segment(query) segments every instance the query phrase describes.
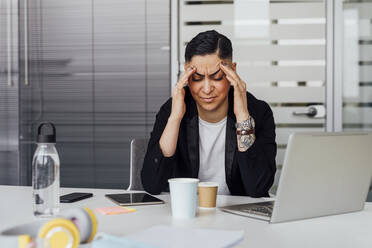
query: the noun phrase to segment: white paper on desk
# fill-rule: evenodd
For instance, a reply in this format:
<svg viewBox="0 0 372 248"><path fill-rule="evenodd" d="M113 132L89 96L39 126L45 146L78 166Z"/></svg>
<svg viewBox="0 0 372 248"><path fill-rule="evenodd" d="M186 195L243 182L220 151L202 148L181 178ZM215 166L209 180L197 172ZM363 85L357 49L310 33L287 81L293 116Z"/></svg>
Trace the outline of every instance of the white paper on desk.
<svg viewBox="0 0 372 248"><path fill-rule="evenodd" d="M147 244L164 248L182 247L189 248L191 247L195 248L199 247L208 248L223 248L232 247L244 239L244 230L237 231L215 230L213 229L187 228L158 225L128 236L126 238L138 241Z"/></svg>

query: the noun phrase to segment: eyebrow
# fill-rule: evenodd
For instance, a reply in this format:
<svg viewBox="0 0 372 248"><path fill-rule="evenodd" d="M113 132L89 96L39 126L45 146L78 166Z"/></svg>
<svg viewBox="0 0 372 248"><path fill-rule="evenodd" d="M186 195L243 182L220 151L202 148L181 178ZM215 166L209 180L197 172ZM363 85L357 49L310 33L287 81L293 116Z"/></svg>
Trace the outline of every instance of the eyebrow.
<svg viewBox="0 0 372 248"><path fill-rule="evenodd" d="M221 69L218 69L217 71L209 75L209 77L212 77L216 75ZM202 77L203 77L205 76L196 72L195 73L196 75Z"/></svg>

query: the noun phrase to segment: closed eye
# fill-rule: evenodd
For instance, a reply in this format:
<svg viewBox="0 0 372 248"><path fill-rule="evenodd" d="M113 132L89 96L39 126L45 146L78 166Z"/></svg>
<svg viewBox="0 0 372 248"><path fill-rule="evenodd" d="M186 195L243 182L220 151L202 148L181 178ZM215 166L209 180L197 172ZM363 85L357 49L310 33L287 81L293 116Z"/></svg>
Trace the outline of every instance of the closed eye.
<svg viewBox="0 0 372 248"><path fill-rule="evenodd" d="M201 81L203 79L201 78L196 78L192 77L192 80L196 82Z"/></svg>
<svg viewBox="0 0 372 248"><path fill-rule="evenodd" d="M218 81L222 80L224 75L224 74L220 72L221 73L219 73L215 75L214 74L213 80Z"/></svg>

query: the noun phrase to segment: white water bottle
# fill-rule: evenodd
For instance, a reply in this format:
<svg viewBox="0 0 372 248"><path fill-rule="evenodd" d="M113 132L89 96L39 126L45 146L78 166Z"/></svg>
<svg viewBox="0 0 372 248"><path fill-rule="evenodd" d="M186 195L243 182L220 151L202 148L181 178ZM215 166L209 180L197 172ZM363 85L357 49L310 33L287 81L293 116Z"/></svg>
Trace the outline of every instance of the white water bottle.
<svg viewBox="0 0 372 248"><path fill-rule="evenodd" d="M55 147L56 139L56 131L55 126L51 123L41 123L38 128L37 144L37 148L33 157L32 170L33 201L33 203L35 216L46 217L53 216L59 212L59 206L60 196L59 192L60 184L60 162L58 153ZM49 125L52 129L52 134L42 134L42 128Z"/></svg>

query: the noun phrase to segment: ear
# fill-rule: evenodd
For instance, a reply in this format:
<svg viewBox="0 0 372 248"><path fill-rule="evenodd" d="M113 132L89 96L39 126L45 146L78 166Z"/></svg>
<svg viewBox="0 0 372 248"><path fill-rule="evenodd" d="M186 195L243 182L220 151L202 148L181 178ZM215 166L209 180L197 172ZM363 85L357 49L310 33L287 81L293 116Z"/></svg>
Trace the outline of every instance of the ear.
<svg viewBox="0 0 372 248"><path fill-rule="evenodd" d="M237 64L235 61L233 64L232 62L232 68L236 73L236 68Z"/></svg>

